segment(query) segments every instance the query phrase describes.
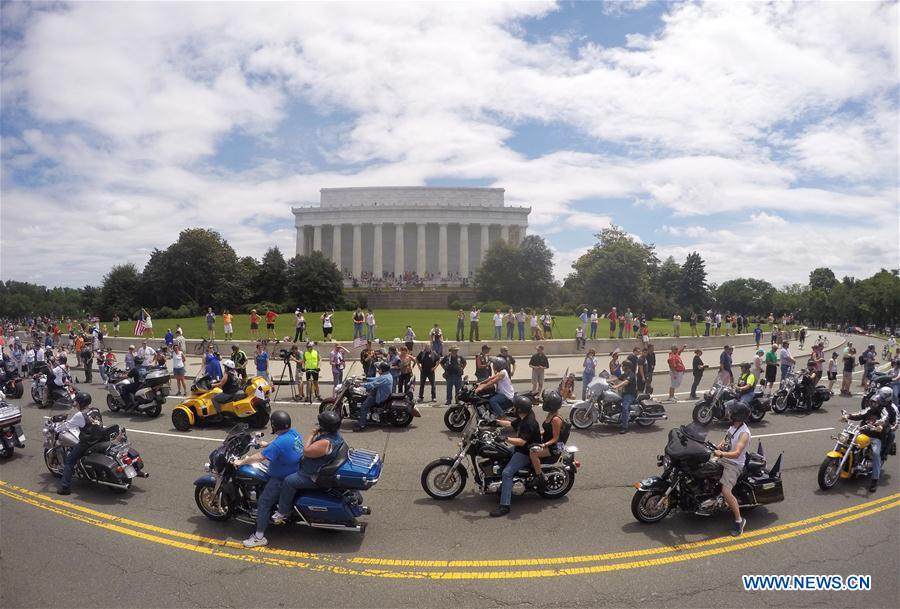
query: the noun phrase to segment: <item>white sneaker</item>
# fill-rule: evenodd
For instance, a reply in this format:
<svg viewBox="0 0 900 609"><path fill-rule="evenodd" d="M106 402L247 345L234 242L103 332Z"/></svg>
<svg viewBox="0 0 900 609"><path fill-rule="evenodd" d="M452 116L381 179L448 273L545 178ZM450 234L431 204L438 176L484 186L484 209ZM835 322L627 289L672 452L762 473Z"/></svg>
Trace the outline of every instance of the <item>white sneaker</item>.
<svg viewBox="0 0 900 609"><path fill-rule="evenodd" d="M276 510L273 513L271 517L271 522L276 525L281 525L285 523L288 517L288 516L282 514Z"/></svg>
<svg viewBox="0 0 900 609"><path fill-rule="evenodd" d="M268 542L265 536L259 537L254 533L247 539L242 542L245 548L251 548L259 546L266 546Z"/></svg>

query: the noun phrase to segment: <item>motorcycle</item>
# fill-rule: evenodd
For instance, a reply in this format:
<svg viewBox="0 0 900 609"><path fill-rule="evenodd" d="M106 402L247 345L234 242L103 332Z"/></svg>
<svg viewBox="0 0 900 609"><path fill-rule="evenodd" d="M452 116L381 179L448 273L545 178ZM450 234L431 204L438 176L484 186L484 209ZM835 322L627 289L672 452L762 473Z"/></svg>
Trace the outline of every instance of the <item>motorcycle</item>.
<svg viewBox="0 0 900 609"><path fill-rule="evenodd" d="M866 477L871 475L873 465L872 461L873 457L870 438L861 428L860 423L849 421L843 431L837 436L830 436L836 443L834 449L827 453L818 471L818 485L823 490L829 490L835 486L840 479L851 479L857 477ZM848 414L842 410L843 415Z"/></svg>
<svg viewBox="0 0 900 609"><path fill-rule="evenodd" d="M49 374L50 374L50 369L46 362L36 362L31 373L32 381L30 392L33 401L41 407L43 400L44 392Z"/></svg>
<svg viewBox="0 0 900 609"><path fill-rule="evenodd" d="M6 402L4 393L0 390L0 458L4 459L12 456L16 447L21 448L25 448L25 436L21 424L21 410L18 406L12 405Z"/></svg>
<svg viewBox="0 0 900 609"><path fill-rule="evenodd" d="M633 485L636 490L631 503L631 510L634 517L642 523L660 523L674 508L706 517L716 513L730 511L721 494L720 480L724 467L712 453L717 448L706 440L707 429L694 423L670 430L664 455L657 456L657 464L664 468L662 475L649 477ZM732 491L742 510L784 501L784 496L781 475L783 454L779 456L772 468L767 471L762 445L758 444L757 453L747 452L745 466Z"/></svg>
<svg viewBox="0 0 900 609"><path fill-rule="evenodd" d="M19 372L19 368L13 360L4 358L2 369L0 369L0 390L6 395L15 399L20 399L24 394L24 383Z"/></svg>
<svg viewBox="0 0 900 609"><path fill-rule="evenodd" d="M464 377L462 388L458 395L458 403L451 406L446 410L444 417L444 425L453 432L459 432L463 430L473 416L482 419L491 413L489 400L495 393L493 388L477 394L474 389L481 381L468 381L468 377ZM514 408L511 403L504 411L504 416L511 419L514 415ZM516 394L534 398L533 392L529 391Z"/></svg>
<svg viewBox="0 0 900 609"><path fill-rule="evenodd" d="M875 372L871 377L868 385L861 400L861 409L865 409L868 408L869 402L874 396L880 388L891 385L893 375L890 373L881 373Z"/></svg>
<svg viewBox="0 0 900 609"><path fill-rule="evenodd" d="M160 415L167 396L170 394L170 374L166 368L154 368L147 371L139 382L137 390L131 395L131 399L126 398L125 393L130 394L129 388L136 382L129 378L123 370L116 368L112 368L107 372L108 376L106 386L108 394L106 399L108 408L115 413L120 410L140 412L154 418Z"/></svg>
<svg viewBox="0 0 900 609"><path fill-rule="evenodd" d="M727 406L730 401L738 399L738 393L733 386L716 381L712 387L705 392L703 398L696 403L692 416L694 421L704 426L708 425L714 420L727 421ZM757 423L763 420L767 411L771 410L771 398L763 394L763 383L758 383L754 389L754 397L748 405L750 410L749 422Z"/></svg>
<svg viewBox="0 0 900 609"><path fill-rule="evenodd" d="M355 420L358 416L360 406L368 395L368 391L363 386L364 379L360 377L349 377L335 388L335 395L322 401L319 408L319 414L331 409L343 418L351 418ZM410 425L414 416L413 411L413 403L408 393L392 393L388 400L369 409L366 420L370 423L403 427Z"/></svg>
<svg viewBox="0 0 900 609"><path fill-rule="evenodd" d="M597 423L619 426L622 412L622 397L610 388L607 378L609 374L605 371L588 384L588 399L576 402L571 408L569 418L572 425L579 429L587 429ZM664 406L648 394L640 394L630 407L629 422L646 427L653 425L657 420L667 420L667 416Z"/></svg>
<svg viewBox="0 0 900 609"><path fill-rule="evenodd" d="M369 489L377 483L384 463L377 453L349 447L344 443L334 461L320 469L316 482L320 489L300 491L295 499L289 522L306 527L361 532L365 530L366 523L359 523L356 518L372 513L364 504L360 491ZM262 432L251 435L247 424L240 423L230 430L222 445L213 450L205 467L209 473L195 480L195 502L202 513L211 520L222 522L232 518L253 525L256 521L257 501L269 477L266 463L262 462L235 467L234 460L243 456L252 448L258 448Z"/></svg>
<svg viewBox="0 0 900 609"><path fill-rule="evenodd" d="M773 413L782 414L788 409L809 410L818 410L823 403L830 400L831 394L825 386L819 385L815 387L810 404L807 401L806 391L801 380L802 373L793 371L781 381L779 390L775 395L772 404Z"/></svg>
<svg viewBox="0 0 900 609"><path fill-rule="evenodd" d="M66 375L64 387L55 387L52 391L50 408L61 408L68 409L74 407L77 391L69 376ZM47 408L43 399L43 395L46 389L46 376L40 383L40 395L35 398L35 385L39 384L37 382L32 385L32 397L35 401L40 409Z"/></svg>
<svg viewBox="0 0 900 609"><path fill-rule="evenodd" d="M81 479L110 487L121 492L127 491L136 477L150 477L144 470L144 463L139 453L130 446L125 429L116 425L103 428L103 439L91 445L75 465L75 475ZM43 451L45 463L49 471L56 477L62 477L65 460L69 450L79 442L80 433L78 429L70 430L63 427L68 415L61 414L50 417L44 417L43 435L44 439ZM97 408L89 408L84 415L102 423L102 416Z"/></svg>
<svg viewBox="0 0 900 609"><path fill-rule="evenodd" d="M472 417L467 424L456 456L437 459L426 465L421 474L421 485L427 494L437 500L453 499L462 492L467 482L468 471L464 463L467 457L479 492L483 494L500 494L502 471L514 452L514 447L503 441L497 428L483 424L491 421ZM515 474L512 489L514 496L533 490L545 498L554 499L565 496L574 485L576 473L581 465L575 458L577 447L567 446L557 455L541 458L541 468L545 483L543 490L537 490L536 477L530 463Z"/></svg>
<svg viewBox="0 0 900 609"><path fill-rule="evenodd" d="M269 399L270 385L263 377L258 376L250 378L245 382L243 395L239 392L235 394L234 400L221 406L221 415L217 415L212 399L223 391L217 387L213 387L208 376L197 377L191 388L192 395L174 408L171 416L173 425L178 431L188 431L194 424L209 424L236 419L246 421L249 426L258 429L264 427L268 423L271 410Z"/></svg>

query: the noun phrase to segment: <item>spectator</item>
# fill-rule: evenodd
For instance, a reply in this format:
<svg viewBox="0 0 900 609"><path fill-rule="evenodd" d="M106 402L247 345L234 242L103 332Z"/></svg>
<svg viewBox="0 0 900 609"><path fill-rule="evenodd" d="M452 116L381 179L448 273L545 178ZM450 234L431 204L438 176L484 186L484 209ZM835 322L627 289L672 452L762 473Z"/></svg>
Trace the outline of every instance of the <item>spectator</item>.
<svg viewBox="0 0 900 609"><path fill-rule="evenodd" d="M439 357L443 356L443 338L442 331L439 324L435 323L429 334L432 345L432 349Z"/></svg>
<svg viewBox="0 0 900 609"><path fill-rule="evenodd" d="M501 313L500 309L496 309L494 314L492 318L494 330L493 334L494 340L501 340L502 338L503 315Z"/></svg>
<svg viewBox="0 0 900 609"><path fill-rule="evenodd" d="M796 360L790 354L788 341L782 341L782 347L778 352L779 361L781 369L781 380L784 381L791 369L796 364Z"/></svg>
<svg viewBox="0 0 900 609"><path fill-rule="evenodd" d="M760 346L762 335L762 328L758 322L754 330L754 334L755 344L758 349Z"/></svg>
<svg viewBox="0 0 900 609"><path fill-rule="evenodd" d="M213 346L209 344L204 359L204 367L205 375L209 377L212 382L218 382L222 377L222 369L220 360L218 355L214 350Z"/></svg>
<svg viewBox="0 0 900 609"><path fill-rule="evenodd" d="M319 376L320 368L318 351L314 349L314 342L307 342L306 349L303 354L303 360L306 382L306 392L309 403L312 403L314 394L316 400L321 401L319 386Z"/></svg>
<svg viewBox="0 0 900 609"><path fill-rule="evenodd" d="M625 337L632 337L632 332L634 325L634 315L628 306L624 315L625 327Z"/></svg>
<svg viewBox="0 0 900 609"><path fill-rule="evenodd" d="M672 345L667 361L669 367L670 375L669 402L675 402L679 401L675 397L675 392L682 383L685 370L685 367L681 356L687 345L682 345L679 349L676 345Z"/></svg>
<svg viewBox="0 0 900 609"><path fill-rule="evenodd" d="M830 394L833 395L833 387L837 377L838 366L837 362L838 356L837 350L831 354L831 358L828 362L827 373L829 383L828 388ZM895 393L895 402L896 400L896 391Z"/></svg>
<svg viewBox="0 0 900 609"><path fill-rule="evenodd" d="M431 402L436 401L435 375L434 370L440 359L432 350L430 343L424 343L423 349L416 358L420 369L419 402L423 402L425 384L429 381L431 390Z"/></svg>
<svg viewBox="0 0 900 609"><path fill-rule="evenodd" d="M814 368L815 374L812 383L813 387L817 385L823 374L823 363L826 361L824 355L824 346L820 343L815 343L812 348L812 352L809 359L814 363Z"/></svg>
<svg viewBox="0 0 900 609"><path fill-rule="evenodd" d="M256 309L251 309L249 316L250 332L250 336L254 339L259 340L259 327L260 317L257 313Z"/></svg>
<svg viewBox="0 0 900 609"><path fill-rule="evenodd" d="M278 316L272 309L268 309L265 314L267 334L267 338L272 339L278 339L275 331L275 323Z"/></svg>
<svg viewBox="0 0 900 609"><path fill-rule="evenodd" d="M707 367L702 360L702 350L698 348L694 352L695 354L692 363L693 381L690 392L690 399L695 400L697 399L696 391L702 380L704 371Z"/></svg>
<svg viewBox="0 0 900 609"><path fill-rule="evenodd" d="M368 309L366 316L366 339L369 341L375 340L376 334L376 321L373 309Z"/></svg>
<svg viewBox="0 0 900 609"><path fill-rule="evenodd" d="M708 310L704 315L704 319L705 329L704 336L710 336L710 332L713 321L711 310Z"/></svg>
<svg viewBox="0 0 900 609"><path fill-rule="evenodd" d="M235 366L236 373L245 381L247 380L247 372L246 368L248 359L246 354L238 345L234 344L230 347L232 351L231 358Z"/></svg>
<svg viewBox="0 0 900 609"><path fill-rule="evenodd" d="M752 361L751 370L757 380L757 383L765 384L764 374L766 365L765 364L765 351L760 347L756 352Z"/></svg>
<svg viewBox="0 0 900 609"><path fill-rule="evenodd" d="M595 340L597 336L598 322L599 318L597 310L593 309L590 316L590 332L589 336L591 340Z"/></svg>
<svg viewBox="0 0 900 609"><path fill-rule="evenodd" d="M399 353L397 348L394 344L388 347L388 356L387 360L393 384L392 387L392 391L396 391L400 372L399 368L400 362Z"/></svg>
<svg viewBox="0 0 900 609"><path fill-rule="evenodd" d="M720 312L716 312L714 316L714 333L717 337L721 332L722 316Z"/></svg>
<svg viewBox="0 0 900 609"><path fill-rule="evenodd" d="M529 314L529 322L531 334L531 340L539 340L539 331L538 316L536 311Z"/></svg>
<svg viewBox="0 0 900 609"><path fill-rule="evenodd" d="M327 342L334 339L332 337L333 329L333 320L334 314L333 310L326 310L321 316L323 335L323 341Z"/></svg>
<svg viewBox="0 0 900 609"><path fill-rule="evenodd" d="M734 382L734 378L732 369L733 357L733 347L729 345L725 345L720 356L720 365L718 379L722 384L731 384Z"/></svg>
<svg viewBox="0 0 900 609"><path fill-rule="evenodd" d="M609 338L612 339L614 338L616 326L617 318L617 314L616 307L612 307L607 316L609 323Z"/></svg>
<svg viewBox="0 0 900 609"><path fill-rule="evenodd" d="M477 307L473 305L470 314L469 342L477 341L481 339L479 339L479 319L480 311Z"/></svg>
<svg viewBox="0 0 900 609"><path fill-rule="evenodd" d="M510 341L515 339L515 327L516 319L515 314L512 308L509 308L504 318L506 326L506 339Z"/></svg>
<svg viewBox="0 0 900 609"><path fill-rule="evenodd" d="M544 353L544 349L543 345L538 345L535 353L531 358L529 362L529 366L532 370L532 390L538 400L542 394L546 370L549 368L549 362L547 357Z"/></svg>
<svg viewBox="0 0 900 609"><path fill-rule="evenodd" d="M152 319L149 313L146 309L141 309L144 314L144 323L145 331L150 334L150 338L155 338L153 328Z"/></svg>
<svg viewBox="0 0 900 609"><path fill-rule="evenodd" d="M186 368L186 361L184 353L180 346L176 344L173 348L172 362L173 364L173 375L176 381L176 396L186 395L187 392L185 380Z"/></svg>
<svg viewBox="0 0 900 609"><path fill-rule="evenodd" d="M465 313L463 309L459 309L457 313L456 332L456 341L461 343L464 339L465 329Z"/></svg>
<svg viewBox="0 0 900 609"><path fill-rule="evenodd" d="M590 349L585 356L583 363L583 372L582 376L583 384L581 397L582 401L587 399L587 391L588 387L596 375L596 368L597 364L596 359L596 352L594 349Z"/></svg>
<svg viewBox="0 0 900 609"><path fill-rule="evenodd" d="M120 319L117 313L112 317L113 330L113 334L115 337L119 337L120 327Z"/></svg>
<svg viewBox="0 0 900 609"><path fill-rule="evenodd" d="M85 382L88 384L92 383L93 350L86 344L84 344L80 353L82 363L84 367L85 377Z"/></svg>
<svg viewBox="0 0 900 609"><path fill-rule="evenodd" d="M264 350L261 344L257 343L256 348L255 361L256 375L262 377L267 380L269 379L268 368L269 355L268 352Z"/></svg>
<svg viewBox="0 0 900 609"><path fill-rule="evenodd" d="M354 326L354 334L353 336L354 340L358 338L362 338L364 336L365 316L362 311L360 307L357 307L352 317Z"/></svg>
<svg viewBox="0 0 900 609"><path fill-rule="evenodd" d="M778 363L778 348L776 344L772 344L769 351L765 355L765 359L766 369L765 373L767 389L767 395L771 395L775 387L775 383L777 375Z"/></svg>
<svg viewBox="0 0 900 609"><path fill-rule="evenodd" d="M545 308L540 320L544 336L547 339L552 339L552 333L553 319L548 309Z"/></svg>
<svg viewBox="0 0 900 609"><path fill-rule="evenodd" d="M730 313L726 312L724 322L725 320L725 337L730 336L730 331L732 323L732 316Z"/></svg>
<svg viewBox="0 0 900 609"><path fill-rule="evenodd" d="M411 355L408 348L404 345L399 348L399 374L397 386L399 393L406 393L412 380L414 369L416 365L416 358Z"/></svg>
<svg viewBox="0 0 900 609"><path fill-rule="evenodd" d="M124 357L124 363L126 372L132 370L135 366L134 358L135 358L135 345L130 345Z"/></svg>
<svg viewBox="0 0 900 609"><path fill-rule="evenodd" d="M306 334L306 322L305 317L300 308L295 308L295 334L293 340L294 344L304 340L304 334ZM355 334L356 332L356 325L354 325Z"/></svg>
<svg viewBox="0 0 900 609"><path fill-rule="evenodd" d="M586 342L584 332L584 326L580 325L576 327L575 336L576 350L580 350L586 347Z"/></svg>
<svg viewBox="0 0 900 609"><path fill-rule="evenodd" d="M609 354L610 360L608 367L608 371L612 377L619 378L621 375L621 363L619 359L620 355L620 349L617 347L614 351Z"/></svg>
<svg viewBox="0 0 900 609"><path fill-rule="evenodd" d="M640 327L641 341L645 347L649 345L649 327L645 322L641 322Z"/></svg>
<svg viewBox="0 0 900 609"><path fill-rule="evenodd" d="M475 357L475 376L478 381L482 382L492 375L491 367L490 346L484 343L481 348L481 352Z"/></svg>
<svg viewBox="0 0 900 609"><path fill-rule="evenodd" d="M677 311L673 317L673 333L675 338L680 338L681 316Z"/></svg>
<svg viewBox="0 0 900 609"><path fill-rule="evenodd" d="M844 397L851 397L852 395L850 390L852 382L852 377L854 369L856 365L856 349L853 347L849 347L849 350L843 355L843 374L840 395Z"/></svg>
<svg viewBox="0 0 900 609"><path fill-rule="evenodd" d="M618 327L618 338L623 339L625 318L623 313L619 313L617 317Z"/></svg>
<svg viewBox="0 0 900 609"><path fill-rule="evenodd" d="M586 328L588 321L589 317L587 308L584 308L579 316L580 324L581 328Z"/></svg>
<svg viewBox="0 0 900 609"><path fill-rule="evenodd" d="M450 347L449 354L441 359L440 363L444 371L443 375L446 382L446 400L445 405L448 406L454 401L458 399L459 392L461 388L462 376L466 363L465 359L459 355L459 347L455 345Z"/></svg>
<svg viewBox="0 0 900 609"><path fill-rule="evenodd" d="M181 349L182 353L186 352L186 341L183 335L183 332L181 328L177 328L173 340L173 348L177 346Z"/></svg>
<svg viewBox="0 0 900 609"><path fill-rule="evenodd" d="M208 332L207 337L210 341L215 339L215 315L213 311L212 307L208 307L206 315L206 321Z"/></svg>
<svg viewBox="0 0 900 609"><path fill-rule="evenodd" d="M649 393L648 385L647 366L647 348L643 347L638 358L637 373L638 389L639 393Z"/></svg>
<svg viewBox="0 0 900 609"><path fill-rule="evenodd" d="M404 339L405 346L407 347L407 351L411 353L413 351L416 335L414 331L410 325L407 325L406 328Z"/></svg>
<svg viewBox="0 0 900 609"><path fill-rule="evenodd" d="M652 343L647 343L647 353L646 357L647 369L647 385L645 388L646 393L653 393L653 375L657 364L656 360L655 347Z"/></svg>
<svg viewBox="0 0 900 609"><path fill-rule="evenodd" d="M874 344L869 344L867 350L863 352L860 357L860 362L863 366L863 375L860 383L860 387L866 388L873 373L874 373L877 363L877 352Z"/></svg>
<svg viewBox="0 0 900 609"><path fill-rule="evenodd" d="M345 356L350 352L339 343L335 343L329 355L329 360L331 367L333 378L333 396L337 391L337 387L343 382L343 372L345 368Z"/></svg>
<svg viewBox="0 0 900 609"><path fill-rule="evenodd" d="M523 307L519 311L516 315L516 320L518 332L518 341L525 341L525 332L526 314Z"/></svg>

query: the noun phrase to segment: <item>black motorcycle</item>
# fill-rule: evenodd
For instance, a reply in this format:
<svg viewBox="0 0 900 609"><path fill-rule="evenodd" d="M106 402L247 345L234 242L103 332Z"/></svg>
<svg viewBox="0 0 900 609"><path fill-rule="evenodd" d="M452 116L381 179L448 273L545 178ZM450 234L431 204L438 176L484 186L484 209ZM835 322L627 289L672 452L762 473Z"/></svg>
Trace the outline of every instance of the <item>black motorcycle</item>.
<svg viewBox="0 0 900 609"><path fill-rule="evenodd" d="M876 372L871 376L869 384L861 400L861 409L865 409L869 407L869 402L882 387L889 386L891 385L893 377L892 373L880 373Z"/></svg>
<svg viewBox="0 0 900 609"><path fill-rule="evenodd" d="M360 491L372 488L378 481L384 464L378 453L351 448L344 443L333 461L322 468L316 478L317 489L300 491L296 497L288 522L308 527L361 532L365 529L365 523L359 523L356 518L372 513L364 504ZM269 478L267 465L263 463L245 464L235 468L234 460L243 456L252 448L258 448L262 432L251 435L247 424L240 423L231 429L222 444L211 453L206 468L209 473L195 480L195 502L202 513L209 519L222 522L232 518L251 524L256 522L258 499Z"/></svg>
<svg viewBox="0 0 900 609"><path fill-rule="evenodd" d="M110 487L121 492L128 491L134 478L150 476L143 471L144 463L139 453L130 446L125 429L115 425L108 427L104 427L102 435L97 442L92 443L75 466L75 475L81 479ZM51 417L44 417L45 422L43 427L44 445L43 451L45 463L49 471L56 477L62 476L66 456L71 448L78 444L80 439L78 430L70 430L63 428L68 415L62 414ZM102 426L102 416L97 408L90 408L84 414Z"/></svg>
<svg viewBox="0 0 900 609"><path fill-rule="evenodd" d="M335 388L335 395L322 401L319 408L319 414L330 409L343 418L357 419L360 407L368 395L368 391L363 387L364 379L360 377L349 377ZM410 391L406 393L392 393L385 402L374 405L367 414L368 423L401 427L406 427L412 422L414 405L410 396Z"/></svg>
<svg viewBox="0 0 900 609"><path fill-rule="evenodd" d="M458 395L458 403L451 406L446 410L444 417L444 424L450 430L456 432L462 431L473 416L482 420L491 413L490 400L495 393L495 388L491 388L481 393L476 393L475 389L481 381L468 381L468 377L464 377L462 388ZM511 401L504 411L504 415L508 418L514 418L514 408ZM530 391L515 394L525 396L534 399L534 393Z"/></svg>
<svg viewBox="0 0 900 609"><path fill-rule="evenodd" d="M131 389L135 381L127 376L126 372L113 367L108 373L108 378L106 386L108 394L106 399L108 408L114 412L121 410L128 412L133 411L140 412L153 418L159 416L170 392L169 384L170 380L170 374L166 368L149 368L139 378L138 386L133 392Z"/></svg>
<svg viewBox="0 0 900 609"><path fill-rule="evenodd" d="M715 446L706 440L707 430L695 423L670 430L664 455L657 456L657 464L664 468L662 475L647 478L634 485L636 489L631 505L632 515L641 523L657 523L675 509L706 516L730 510L722 497L720 479L724 468L717 458L713 457ZM782 454L770 470L765 469L766 463L760 443L756 453L747 452L745 466L732 491L740 506L744 510L785 500L781 478Z"/></svg>
<svg viewBox="0 0 900 609"><path fill-rule="evenodd" d="M13 360L7 358L3 360L3 365L0 369L0 391L10 398L19 399L24 395L24 382L20 374L19 368Z"/></svg>
<svg viewBox="0 0 900 609"><path fill-rule="evenodd" d="M810 400L807 399L806 389L802 377L802 373L792 371L782 380L772 403L772 409L774 413L781 414L790 409L810 411L820 409L823 403L830 400L831 394L825 386L819 385L815 387Z"/></svg>
<svg viewBox="0 0 900 609"><path fill-rule="evenodd" d="M18 406L12 405L6 402L4 393L0 390L0 458L4 459L12 456L15 448L24 448L26 439L21 425L21 410Z"/></svg>
<svg viewBox="0 0 900 609"><path fill-rule="evenodd" d="M471 418L465 429L457 456L437 459L425 466L421 475L421 484L426 493L434 499L443 500L453 499L463 491L469 474L464 463L467 459L479 491L484 494L500 494L502 472L514 451L514 447L503 441L497 428L478 418ZM567 494L574 484L576 472L581 464L574 458L578 450L575 446L566 446L562 452L541 459L541 468L545 484L543 490L538 490L534 472L530 463L518 471L513 479L513 494L518 495L533 490L546 498L559 498Z"/></svg>
<svg viewBox="0 0 900 609"><path fill-rule="evenodd" d="M727 406L731 401L738 399L738 393L733 386L716 381L714 385L704 393L703 398L696 403L692 415L694 421L704 426L709 425L713 420L728 421ZM754 397L748 405L750 411L749 422L757 423L763 420L767 411L772 409L771 398L763 394L763 386L760 382L754 389Z"/></svg>

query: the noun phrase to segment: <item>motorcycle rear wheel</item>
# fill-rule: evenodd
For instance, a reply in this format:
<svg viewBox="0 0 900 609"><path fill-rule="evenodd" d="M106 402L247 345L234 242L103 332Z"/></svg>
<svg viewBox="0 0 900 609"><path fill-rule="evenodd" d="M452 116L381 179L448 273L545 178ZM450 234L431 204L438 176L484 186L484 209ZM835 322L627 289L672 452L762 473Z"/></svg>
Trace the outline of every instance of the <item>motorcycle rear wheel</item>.
<svg viewBox="0 0 900 609"><path fill-rule="evenodd" d="M153 406L148 409L142 411L151 418L155 418L159 416L162 410L162 406L160 403L156 402Z"/></svg>
<svg viewBox="0 0 900 609"><path fill-rule="evenodd" d="M692 415L693 420L699 424L707 427L713 420L713 406L708 402L701 402L695 406Z"/></svg>
<svg viewBox="0 0 900 609"><path fill-rule="evenodd" d="M20 382L16 384L15 392L14 390L13 397L16 399L21 399L24 394L24 383Z"/></svg>
<svg viewBox="0 0 900 609"><path fill-rule="evenodd" d="M399 427L406 427L410 425L413 419L412 413L408 410L402 410L400 411L395 411L392 413L391 422L392 426Z"/></svg>
<svg viewBox="0 0 900 609"><path fill-rule="evenodd" d="M233 507L221 490L213 497L214 486L200 485L195 487L195 501L202 514L211 520L220 522L229 520L232 516Z"/></svg>
<svg viewBox="0 0 900 609"><path fill-rule="evenodd" d="M424 468L421 477L421 484L426 493L434 499L439 500L451 500L461 493L466 484L468 474L465 468L458 465L454 471L450 471L455 461L449 458L442 458L431 462Z"/></svg>
<svg viewBox="0 0 900 609"><path fill-rule="evenodd" d="M12 457L14 450L13 446L6 447L5 445L0 448L0 459L6 459Z"/></svg>
<svg viewBox="0 0 900 609"><path fill-rule="evenodd" d="M575 480L575 475L574 471L556 470L544 475L546 482L544 490L538 492L543 498L552 499L558 499L566 495L573 487ZM563 475L566 478L562 479Z"/></svg>
<svg viewBox="0 0 900 609"><path fill-rule="evenodd" d="M634 420L639 426L646 427L652 426L656 420L652 418L638 418Z"/></svg>
<svg viewBox="0 0 900 609"><path fill-rule="evenodd" d="M178 431L186 432L190 430L191 426L188 415L184 411L177 409L172 412L171 418L173 425Z"/></svg>
<svg viewBox="0 0 900 609"><path fill-rule="evenodd" d="M471 418L471 414L467 408L450 408L445 412L444 419L445 426L450 430L454 432L459 432L463 430Z"/></svg>
<svg viewBox="0 0 900 609"><path fill-rule="evenodd" d="M818 473L818 485L823 490L829 490L834 487L840 478L840 459L836 457L827 457L820 466Z"/></svg>
<svg viewBox="0 0 900 609"><path fill-rule="evenodd" d="M757 423L763 420L765 416L765 410L757 410L751 409L749 416L749 422Z"/></svg>
<svg viewBox="0 0 900 609"><path fill-rule="evenodd" d="M569 418L572 425L579 429L588 429L593 423L593 418L590 413L590 408L583 408L575 409L573 408L570 412Z"/></svg>
<svg viewBox="0 0 900 609"><path fill-rule="evenodd" d="M639 521L643 523L650 524L658 522L664 519L672 509L668 502L663 510L659 508L659 504L663 501L667 499L662 491L655 490L651 491L637 490L634 495L631 504L631 510L634 517Z"/></svg>

